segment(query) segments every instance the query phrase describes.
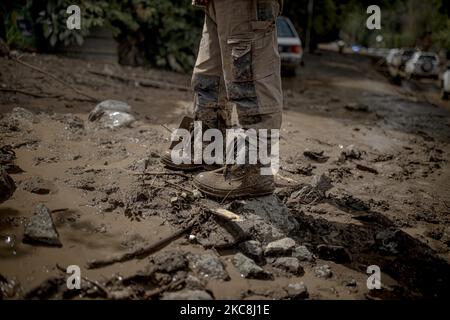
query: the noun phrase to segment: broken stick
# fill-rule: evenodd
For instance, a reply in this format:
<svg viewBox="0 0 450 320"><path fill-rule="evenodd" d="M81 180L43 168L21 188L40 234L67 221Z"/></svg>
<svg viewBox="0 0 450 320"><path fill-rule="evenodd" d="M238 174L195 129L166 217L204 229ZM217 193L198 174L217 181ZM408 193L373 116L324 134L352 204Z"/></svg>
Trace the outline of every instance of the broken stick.
<svg viewBox="0 0 450 320"><path fill-rule="evenodd" d="M201 214L195 218L188 223L185 227L162 239L154 243L144 247L138 248L137 250L113 257L104 259L93 260L87 263L87 269L95 269L100 268L117 263L145 257L156 252L183 235L187 233L198 223L205 217Z"/></svg>

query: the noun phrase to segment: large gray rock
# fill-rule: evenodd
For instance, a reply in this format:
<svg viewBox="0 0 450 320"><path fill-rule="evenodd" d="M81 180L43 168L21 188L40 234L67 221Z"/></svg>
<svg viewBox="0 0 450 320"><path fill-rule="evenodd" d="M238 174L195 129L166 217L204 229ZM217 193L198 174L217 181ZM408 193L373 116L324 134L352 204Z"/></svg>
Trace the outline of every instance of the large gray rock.
<svg viewBox="0 0 450 320"><path fill-rule="evenodd" d="M290 238L286 237L286 238L271 242L266 246L264 253L267 256L290 256L296 244L294 240Z"/></svg>
<svg viewBox="0 0 450 320"><path fill-rule="evenodd" d="M162 252L154 256L150 260L154 265L157 271L162 272L168 273L172 273L177 271L187 269L188 262L183 252L173 251L168 251L166 252Z"/></svg>
<svg viewBox="0 0 450 320"><path fill-rule="evenodd" d="M223 264L219 258L215 255L207 253L208 254L192 254L188 255L188 259L192 264L192 268L201 276L205 278L211 279L228 280L229 276L225 269Z"/></svg>
<svg viewBox="0 0 450 320"><path fill-rule="evenodd" d="M237 253L233 259L233 263L236 268L241 274L244 278L259 279L272 279L272 275L261 267L256 264L253 260L247 257L241 253Z"/></svg>
<svg viewBox="0 0 450 320"><path fill-rule="evenodd" d="M278 239L289 234L299 227L298 223L290 213L287 207L274 195L260 197L243 201L236 201L231 205L230 210L243 216L244 219L251 222L254 237L264 243Z"/></svg>
<svg viewBox="0 0 450 320"><path fill-rule="evenodd" d="M26 243L34 244L34 243L60 247L62 245L59 239L59 235L56 229L51 215L48 208L41 204L37 206L35 215L31 217L25 228L23 242Z"/></svg>
<svg viewBox="0 0 450 320"><path fill-rule="evenodd" d="M173 292L168 292L164 293L161 299L162 300L213 300L213 299L209 293L205 291L199 290L181 290L183 291Z"/></svg>

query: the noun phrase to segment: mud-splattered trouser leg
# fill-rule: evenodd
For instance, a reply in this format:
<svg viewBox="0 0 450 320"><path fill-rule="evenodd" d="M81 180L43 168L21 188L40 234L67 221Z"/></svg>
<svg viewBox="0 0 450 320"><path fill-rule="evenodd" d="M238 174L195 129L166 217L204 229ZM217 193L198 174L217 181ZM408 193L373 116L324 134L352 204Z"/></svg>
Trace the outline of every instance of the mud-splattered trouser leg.
<svg viewBox="0 0 450 320"><path fill-rule="evenodd" d="M280 13L280 1L276 0L212 0L206 9L217 30L223 69L223 73L228 101L236 106L240 126L245 129L279 129L281 125L283 100L280 71L280 57L278 51L278 47L275 23L276 19Z"/></svg>
<svg viewBox="0 0 450 320"><path fill-rule="evenodd" d="M194 116L196 121L202 121L205 129L206 127L224 130L229 126L228 113L226 109L226 95L222 64L221 49L217 31L217 26L207 9L206 12L203 32L196 64L193 72L192 83L194 91Z"/></svg>

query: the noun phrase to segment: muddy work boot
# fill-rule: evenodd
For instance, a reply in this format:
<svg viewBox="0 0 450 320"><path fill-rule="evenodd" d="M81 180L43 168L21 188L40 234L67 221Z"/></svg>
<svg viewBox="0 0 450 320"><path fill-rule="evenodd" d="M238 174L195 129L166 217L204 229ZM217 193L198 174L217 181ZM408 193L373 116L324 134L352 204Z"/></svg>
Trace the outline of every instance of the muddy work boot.
<svg viewBox="0 0 450 320"><path fill-rule="evenodd" d="M171 156L173 148L181 141L173 141L169 147L164 153L161 157L160 161L163 165L169 169L173 170L182 171L189 171L196 170L204 168L204 164L196 164L192 163L184 164L185 163L178 164L174 163ZM194 126L194 119L190 117L184 117L181 122L178 128L188 130L193 136ZM192 136L192 149L194 140ZM192 152L191 154L193 154L193 150Z"/></svg>
<svg viewBox="0 0 450 320"><path fill-rule="evenodd" d="M201 173L194 177L194 186L200 191L213 198L229 199L245 197L254 197L272 194L275 188L274 178L273 175L261 175L261 165L247 165L228 165L216 170Z"/></svg>

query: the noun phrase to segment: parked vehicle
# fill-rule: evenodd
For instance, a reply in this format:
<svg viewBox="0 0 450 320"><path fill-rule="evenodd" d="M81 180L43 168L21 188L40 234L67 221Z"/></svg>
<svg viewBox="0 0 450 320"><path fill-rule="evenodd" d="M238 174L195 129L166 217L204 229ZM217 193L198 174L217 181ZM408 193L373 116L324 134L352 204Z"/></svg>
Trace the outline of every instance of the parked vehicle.
<svg viewBox="0 0 450 320"><path fill-rule="evenodd" d="M441 87L442 85L442 99L445 100L449 100L450 92L450 63L448 66L447 64L447 69L442 76Z"/></svg>
<svg viewBox="0 0 450 320"><path fill-rule="evenodd" d="M439 74L439 60L438 56L434 53L430 52L416 52L410 60L406 63L405 72L407 78L423 78L427 77L438 78Z"/></svg>
<svg viewBox="0 0 450 320"><path fill-rule="evenodd" d="M278 46L282 64L282 68L289 72L290 74L295 75L296 69L302 62L303 57L303 53L302 42L292 23L289 18L285 17L279 17L276 22L278 39Z"/></svg>
<svg viewBox="0 0 450 320"><path fill-rule="evenodd" d="M405 71L405 68L407 63L413 56L417 51L418 50L412 49L401 49L396 56L393 61L394 66L396 66L401 72Z"/></svg>

